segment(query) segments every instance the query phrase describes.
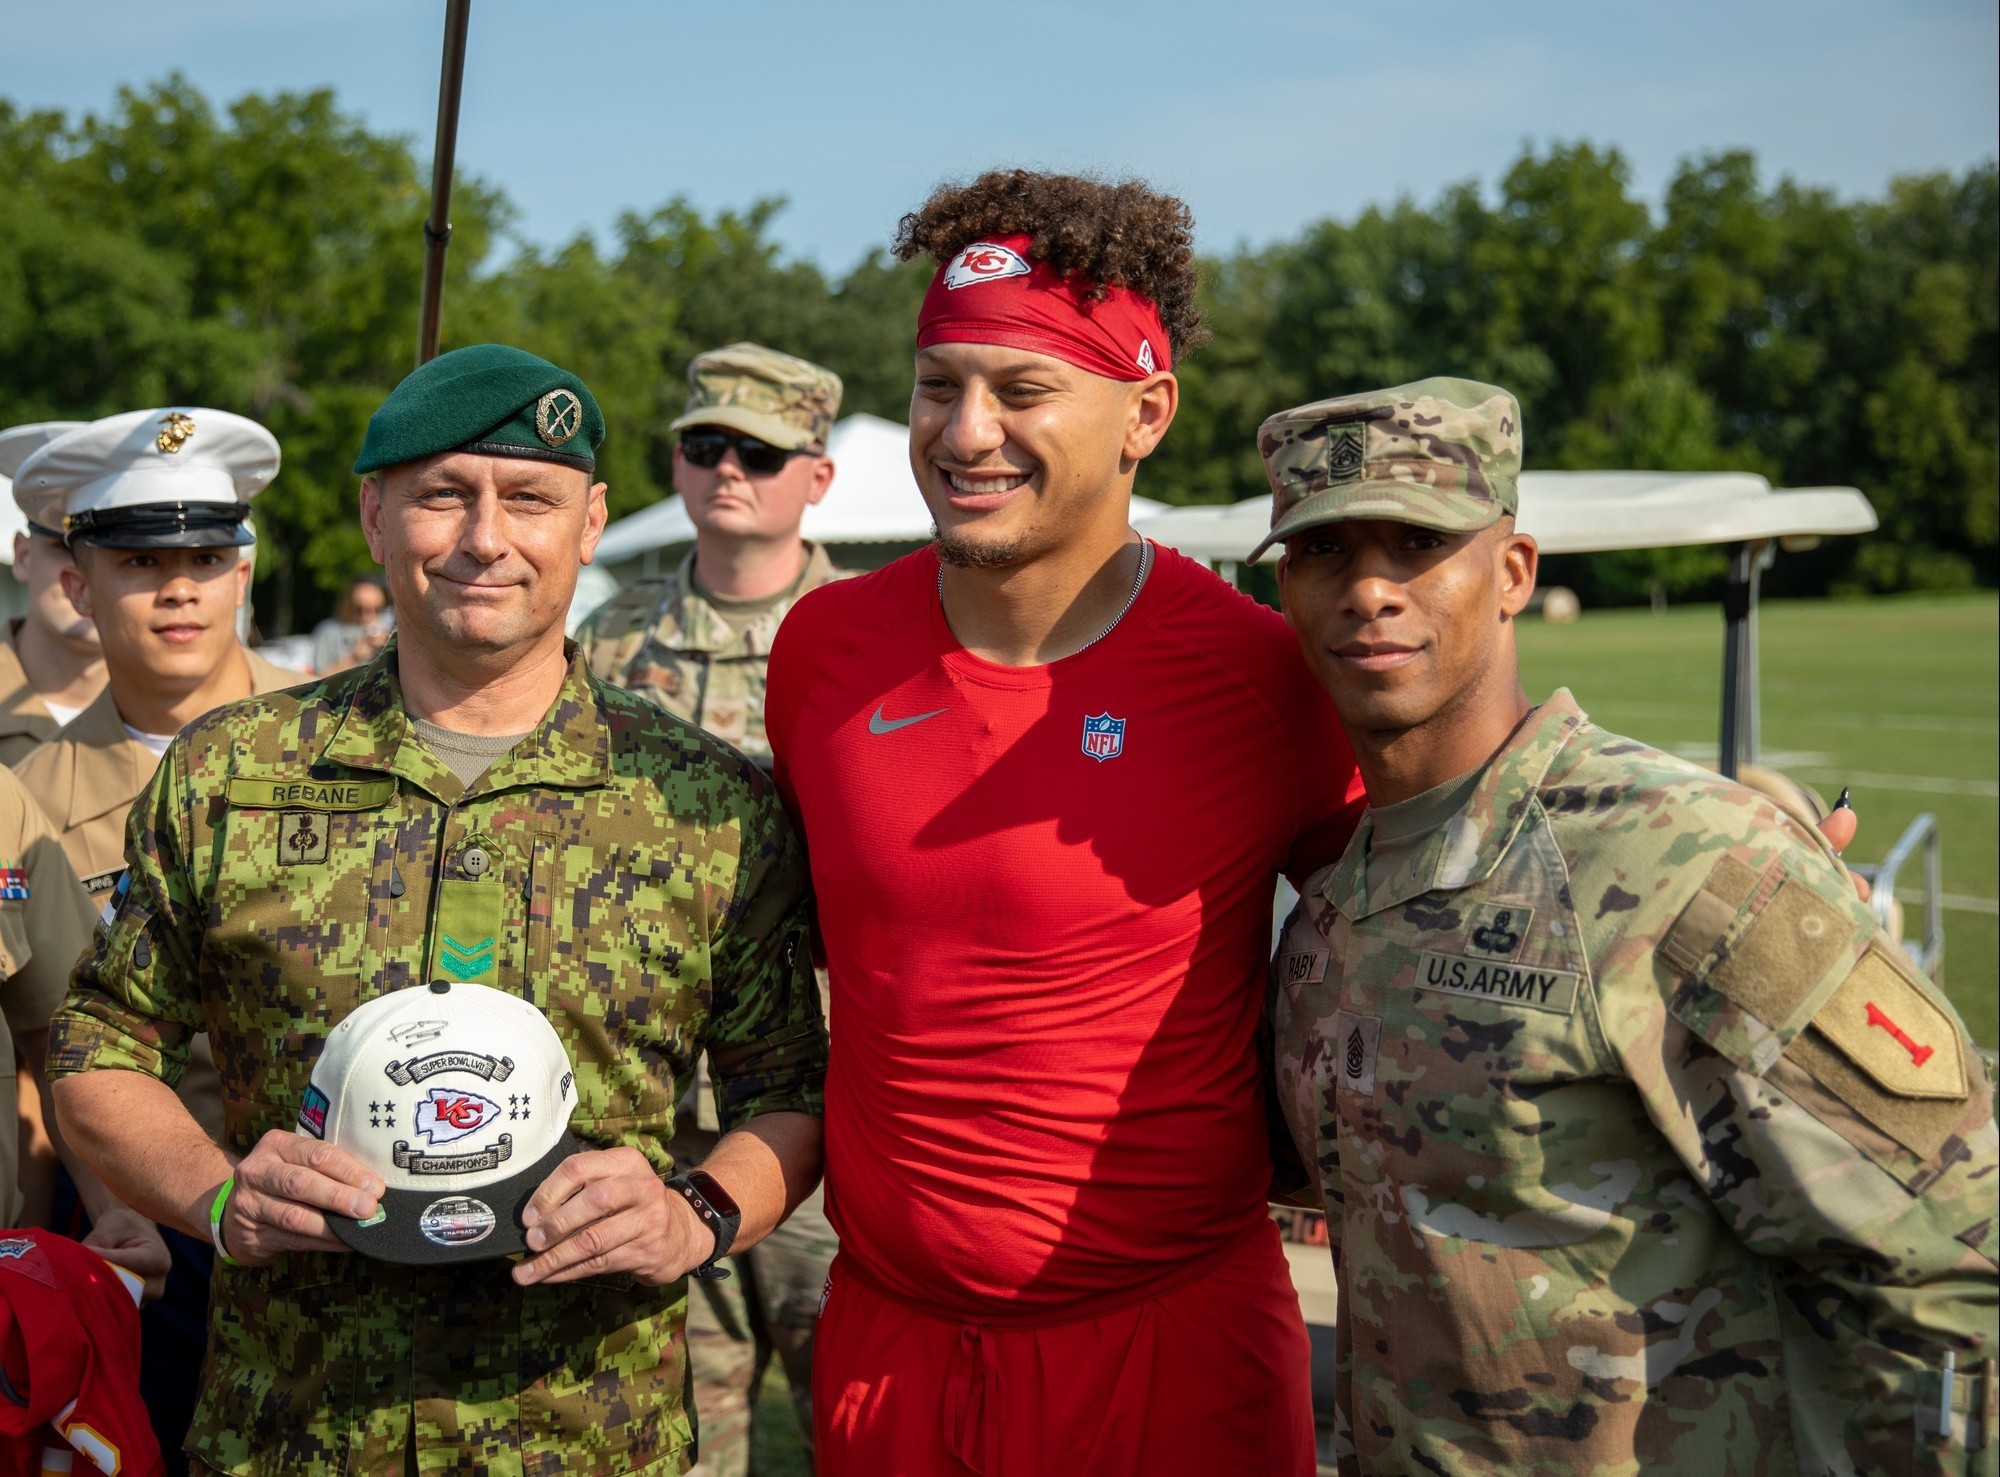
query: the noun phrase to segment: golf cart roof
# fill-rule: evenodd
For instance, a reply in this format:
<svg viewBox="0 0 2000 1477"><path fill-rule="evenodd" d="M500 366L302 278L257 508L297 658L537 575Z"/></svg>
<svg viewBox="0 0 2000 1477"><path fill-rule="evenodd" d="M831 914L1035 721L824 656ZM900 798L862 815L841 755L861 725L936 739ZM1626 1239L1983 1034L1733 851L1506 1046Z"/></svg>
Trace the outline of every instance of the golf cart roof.
<svg viewBox="0 0 2000 1477"><path fill-rule="evenodd" d="M1746 473L1694 473L1623 471L1543 471L1522 473L1519 527L1537 538L1544 553L1564 554L1864 533L1877 527L1877 518L1863 493L1849 486L1774 490L1762 476ZM1177 508L1134 523L1140 532L1189 556L1208 561L1240 561L1269 529L1269 495L1232 504Z"/></svg>

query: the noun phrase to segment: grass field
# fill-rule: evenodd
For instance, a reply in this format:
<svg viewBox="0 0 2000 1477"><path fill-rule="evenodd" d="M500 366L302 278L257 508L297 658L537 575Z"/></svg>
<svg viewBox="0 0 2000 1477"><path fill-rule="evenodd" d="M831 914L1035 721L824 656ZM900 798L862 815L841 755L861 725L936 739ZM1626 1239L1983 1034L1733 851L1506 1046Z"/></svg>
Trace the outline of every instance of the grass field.
<svg viewBox="0 0 2000 1477"><path fill-rule="evenodd" d="M1846 856L1856 862L1876 862L1919 812L1935 813L1943 836L1946 947L1944 985L1982 1046L1994 1047L2000 992L2000 690L2000 603L1991 595L1768 603L1761 608L1762 762L1814 787L1830 800L1850 784L1861 827ZM1568 685L1595 721L1612 730L1701 761L1713 762L1719 724L1723 623L1717 606L1589 613L1572 626L1529 621L1522 626L1524 680L1531 700ZM1912 899L1921 884L1921 869L1907 873L1898 893ZM1908 909L1911 931L1920 926L1913 901Z"/></svg>

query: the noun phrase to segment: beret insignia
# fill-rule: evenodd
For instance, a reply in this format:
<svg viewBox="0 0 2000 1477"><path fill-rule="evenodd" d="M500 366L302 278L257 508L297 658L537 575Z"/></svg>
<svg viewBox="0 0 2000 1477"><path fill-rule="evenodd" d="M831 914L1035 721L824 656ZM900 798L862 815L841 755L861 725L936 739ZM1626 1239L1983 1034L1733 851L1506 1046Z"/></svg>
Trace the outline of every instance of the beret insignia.
<svg viewBox="0 0 2000 1477"><path fill-rule="evenodd" d="M552 449L562 447L576 436L583 424L583 408L580 398L566 388L557 388L541 396L535 409L535 430L540 439Z"/></svg>

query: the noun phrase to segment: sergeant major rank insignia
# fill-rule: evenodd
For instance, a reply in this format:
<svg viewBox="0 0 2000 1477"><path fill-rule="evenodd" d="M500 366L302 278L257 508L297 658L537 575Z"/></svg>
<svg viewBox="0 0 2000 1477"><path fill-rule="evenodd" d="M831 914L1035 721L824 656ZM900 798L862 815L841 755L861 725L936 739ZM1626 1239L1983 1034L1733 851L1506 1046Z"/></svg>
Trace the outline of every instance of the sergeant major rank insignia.
<svg viewBox="0 0 2000 1477"><path fill-rule="evenodd" d="M1359 480L1364 468L1364 427L1358 423L1347 423L1327 426L1327 471L1329 484L1339 484Z"/></svg>

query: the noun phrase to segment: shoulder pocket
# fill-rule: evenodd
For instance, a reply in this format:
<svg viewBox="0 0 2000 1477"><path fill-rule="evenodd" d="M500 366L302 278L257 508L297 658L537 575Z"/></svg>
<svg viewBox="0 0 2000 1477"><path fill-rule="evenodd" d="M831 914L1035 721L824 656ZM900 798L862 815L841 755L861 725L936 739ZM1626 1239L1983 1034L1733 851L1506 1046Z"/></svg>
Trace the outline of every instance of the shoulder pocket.
<svg viewBox="0 0 2000 1477"><path fill-rule="evenodd" d="M1768 1070L1831 989L1846 974L1874 928L1777 861L1760 871L1732 855L1723 857L1662 938L1656 952L1661 965L1684 976L1670 1003L1671 1012L1703 1041L1741 1067L1760 1076Z"/></svg>

